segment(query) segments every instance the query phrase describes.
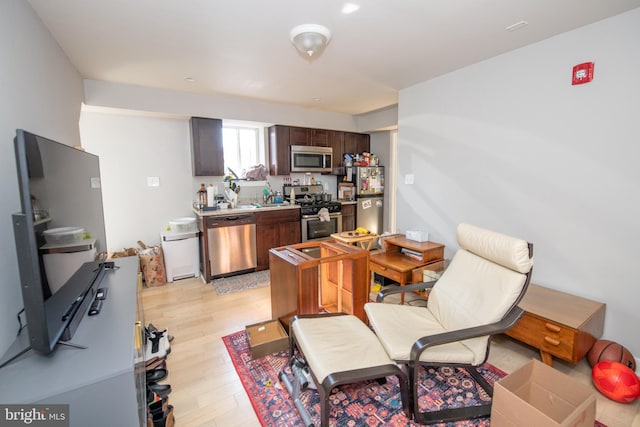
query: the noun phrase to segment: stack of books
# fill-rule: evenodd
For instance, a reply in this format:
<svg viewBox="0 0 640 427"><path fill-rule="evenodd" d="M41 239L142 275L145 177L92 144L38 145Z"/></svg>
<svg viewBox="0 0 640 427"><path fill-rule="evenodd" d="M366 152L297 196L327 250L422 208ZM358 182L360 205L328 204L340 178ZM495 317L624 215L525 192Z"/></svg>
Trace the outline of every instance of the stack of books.
<svg viewBox="0 0 640 427"><path fill-rule="evenodd" d="M406 248L401 248L400 251L402 253L406 256L407 256L419 262L424 262L423 255L423 253L418 251L413 250Z"/></svg>

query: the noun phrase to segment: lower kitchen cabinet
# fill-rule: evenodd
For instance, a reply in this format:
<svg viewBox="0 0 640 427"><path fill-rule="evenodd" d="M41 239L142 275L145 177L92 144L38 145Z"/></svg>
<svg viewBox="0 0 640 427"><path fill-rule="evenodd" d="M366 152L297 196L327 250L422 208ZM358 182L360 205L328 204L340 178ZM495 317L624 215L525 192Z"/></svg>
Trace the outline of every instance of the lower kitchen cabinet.
<svg viewBox="0 0 640 427"><path fill-rule="evenodd" d="M269 269L269 250L272 248L294 244L301 242L301 221L299 209L275 209L270 211L256 212L256 224L257 270L265 270Z"/></svg>
<svg viewBox="0 0 640 427"><path fill-rule="evenodd" d="M345 204L343 203L341 208L342 218L342 231L351 231L356 229L356 204Z"/></svg>

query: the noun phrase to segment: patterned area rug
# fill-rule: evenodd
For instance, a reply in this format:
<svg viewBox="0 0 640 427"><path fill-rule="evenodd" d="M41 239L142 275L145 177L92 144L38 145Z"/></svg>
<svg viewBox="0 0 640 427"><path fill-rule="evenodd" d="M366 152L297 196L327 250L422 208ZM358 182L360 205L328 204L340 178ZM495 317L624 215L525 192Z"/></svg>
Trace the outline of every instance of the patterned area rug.
<svg viewBox="0 0 640 427"><path fill-rule="evenodd" d="M217 295L225 295L250 289L268 286L270 285L270 271L268 270L261 271L235 276L225 278L215 279L211 282Z"/></svg>
<svg viewBox="0 0 640 427"><path fill-rule="evenodd" d="M264 427L287 427L304 425L284 385L280 383L278 376L282 369L287 366L287 353L283 352L270 355L260 359L251 360L248 337L245 331L240 331L222 338L230 354L232 361L250 399L259 420ZM338 387L332 391L330 407L330 427L355 426L379 427L386 426L419 426L404 416L401 405L399 389L396 378L391 376L383 386L374 381L358 383ZM420 392L420 404L423 411L455 405L469 406L491 399L486 394L480 393L474 379L463 369L445 368L422 370L421 383L425 385ZM318 393L314 390L306 390L303 394L302 399L315 425L320 425L320 406ZM451 427L490 426L489 418L477 419L436 425ZM492 383L507 374L487 363L481 369L482 374ZM595 426L604 426L596 422Z"/></svg>

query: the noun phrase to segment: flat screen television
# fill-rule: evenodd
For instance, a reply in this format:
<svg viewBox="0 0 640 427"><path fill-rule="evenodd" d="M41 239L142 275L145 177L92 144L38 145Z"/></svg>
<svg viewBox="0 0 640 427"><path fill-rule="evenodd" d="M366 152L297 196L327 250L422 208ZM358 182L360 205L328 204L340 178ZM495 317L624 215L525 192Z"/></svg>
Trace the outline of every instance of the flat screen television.
<svg viewBox="0 0 640 427"><path fill-rule="evenodd" d="M14 140L20 198L22 211L13 215L14 236L19 264L19 273L30 349L45 354L51 353L58 343L70 341L91 302L104 273L106 248L106 242L100 176L99 160L97 156L58 142L18 129Z"/></svg>

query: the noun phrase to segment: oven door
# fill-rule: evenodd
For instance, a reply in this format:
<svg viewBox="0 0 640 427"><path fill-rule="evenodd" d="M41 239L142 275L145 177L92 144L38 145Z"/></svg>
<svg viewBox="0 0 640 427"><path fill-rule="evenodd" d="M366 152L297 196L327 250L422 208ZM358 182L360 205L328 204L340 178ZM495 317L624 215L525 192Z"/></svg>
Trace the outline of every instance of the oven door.
<svg viewBox="0 0 640 427"><path fill-rule="evenodd" d="M342 232L342 214L330 214L330 221L321 221L318 216L303 217L301 222L302 230L302 241L304 242L312 240L325 239L329 238L331 234Z"/></svg>

